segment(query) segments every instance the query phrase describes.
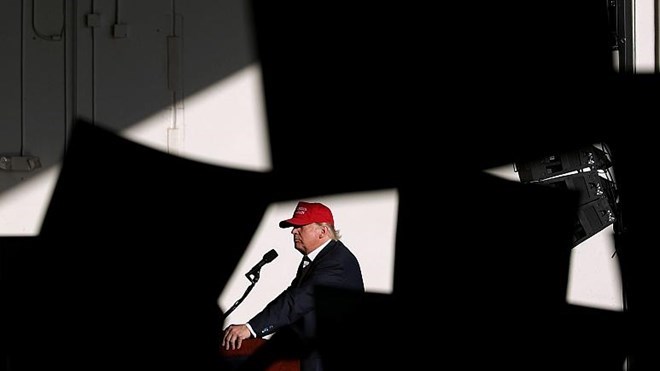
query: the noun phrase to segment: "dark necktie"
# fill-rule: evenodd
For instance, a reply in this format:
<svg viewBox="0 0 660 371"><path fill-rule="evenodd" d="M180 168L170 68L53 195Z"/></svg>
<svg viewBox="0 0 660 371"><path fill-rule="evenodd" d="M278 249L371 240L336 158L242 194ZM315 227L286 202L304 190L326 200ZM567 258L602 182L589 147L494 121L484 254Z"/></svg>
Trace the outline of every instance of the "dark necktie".
<svg viewBox="0 0 660 371"><path fill-rule="evenodd" d="M311 260L307 255L303 256L301 264L302 264L302 268L303 270L306 269L311 262Z"/></svg>
<svg viewBox="0 0 660 371"><path fill-rule="evenodd" d="M302 259L298 269L297 278L297 286L301 286L300 285L305 274L308 269L308 268L311 263L311 261L308 256L304 255Z"/></svg>

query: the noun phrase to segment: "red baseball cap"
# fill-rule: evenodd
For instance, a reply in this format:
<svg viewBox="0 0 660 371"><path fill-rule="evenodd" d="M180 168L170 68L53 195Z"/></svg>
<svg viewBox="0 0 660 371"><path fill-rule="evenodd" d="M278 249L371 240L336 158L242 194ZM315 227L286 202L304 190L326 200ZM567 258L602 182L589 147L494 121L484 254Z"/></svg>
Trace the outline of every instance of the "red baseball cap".
<svg viewBox="0 0 660 371"><path fill-rule="evenodd" d="M297 203L297 205L292 218L280 222L279 225L281 228L285 228L293 226L301 226L313 223L327 223L334 226L334 219L331 210L326 206L320 203L301 202Z"/></svg>

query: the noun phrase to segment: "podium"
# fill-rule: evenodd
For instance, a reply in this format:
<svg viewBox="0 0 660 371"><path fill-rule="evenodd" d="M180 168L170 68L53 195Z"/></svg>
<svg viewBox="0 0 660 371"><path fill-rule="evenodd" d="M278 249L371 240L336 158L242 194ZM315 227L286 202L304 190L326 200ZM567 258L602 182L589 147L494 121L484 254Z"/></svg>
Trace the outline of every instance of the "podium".
<svg viewBox="0 0 660 371"><path fill-rule="evenodd" d="M231 370L241 370L241 366L245 364L252 357L261 357L265 355L266 360L269 356L268 352L266 351L269 340L265 340L260 338L252 338L243 340L243 341L240 349L232 350L227 350L222 346L220 350L220 354L229 366ZM262 368L257 368L266 371L300 371L300 361L296 359L275 359L271 362L266 361L267 365ZM250 368L252 371L254 368Z"/></svg>

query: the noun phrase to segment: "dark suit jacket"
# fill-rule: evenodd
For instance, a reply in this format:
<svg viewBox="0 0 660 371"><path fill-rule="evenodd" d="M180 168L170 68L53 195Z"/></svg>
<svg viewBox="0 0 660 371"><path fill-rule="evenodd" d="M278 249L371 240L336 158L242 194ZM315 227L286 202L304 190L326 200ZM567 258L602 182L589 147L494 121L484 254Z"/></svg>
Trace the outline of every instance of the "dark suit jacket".
<svg viewBox="0 0 660 371"><path fill-rule="evenodd" d="M248 322L259 337L265 336L284 328L292 330L299 337L303 344L312 345L305 353L302 359L301 370L320 370L320 360L313 348L313 344L316 333L316 318L314 308L314 286L325 286L364 291L364 286L360 267L356 258L341 241L330 241L312 262L300 278L300 271L289 287L273 300L259 313Z"/></svg>

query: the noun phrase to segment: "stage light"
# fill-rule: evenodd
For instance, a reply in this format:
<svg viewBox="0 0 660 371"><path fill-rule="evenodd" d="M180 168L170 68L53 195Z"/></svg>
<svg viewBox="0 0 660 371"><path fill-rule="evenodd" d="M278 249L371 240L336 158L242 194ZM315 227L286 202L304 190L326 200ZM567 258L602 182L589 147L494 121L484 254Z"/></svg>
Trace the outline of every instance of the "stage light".
<svg viewBox="0 0 660 371"><path fill-rule="evenodd" d="M610 168L611 162L604 151L592 145L574 150L559 152L547 155L541 158L527 161L516 162L516 171L518 172L521 182L525 183L541 181L550 178L575 171L580 171L588 168L593 170Z"/></svg>
<svg viewBox="0 0 660 371"><path fill-rule="evenodd" d="M573 233L573 248L584 241L618 220L618 200L616 184L611 173L612 160L606 145L602 144L602 149L595 146L587 146L574 150L562 151L547 155L541 158L516 162L515 168L522 183L543 185L577 192L579 196L579 206L575 221L575 225Z"/></svg>
<svg viewBox="0 0 660 371"><path fill-rule="evenodd" d="M567 189L577 191L579 192L579 204L582 205L599 199L607 196L607 195L613 188L613 182L599 175L598 171L590 171L586 172L580 172L546 180L542 183L547 185L562 189Z"/></svg>

